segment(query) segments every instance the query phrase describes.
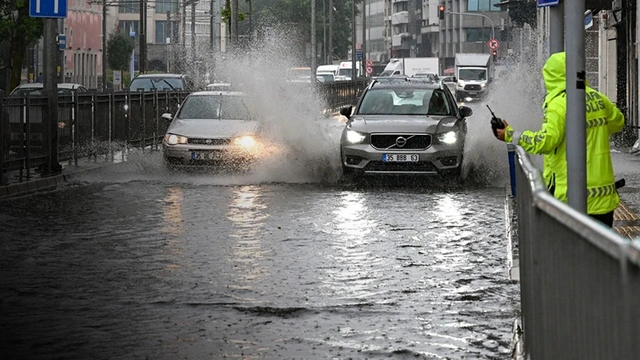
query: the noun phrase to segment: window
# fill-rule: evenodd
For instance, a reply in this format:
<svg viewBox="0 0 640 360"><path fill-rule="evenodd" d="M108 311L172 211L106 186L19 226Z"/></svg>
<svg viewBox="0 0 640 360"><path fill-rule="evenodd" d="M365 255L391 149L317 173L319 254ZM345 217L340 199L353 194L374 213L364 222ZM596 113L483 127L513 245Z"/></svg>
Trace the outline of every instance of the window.
<svg viewBox="0 0 640 360"><path fill-rule="evenodd" d="M122 33L124 33L128 35L131 31L135 31L136 36L138 35L139 21L119 21L118 24L118 31Z"/></svg>
<svg viewBox="0 0 640 360"><path fill-rule="evenodd" d="M466 40L468 42L486 42L490 41L492 30L489 24L486 28L467 28L463 30L465 30ZM503 32L498 29L495 33L495 36L498 40L503 41Z"/></svg>
<svg viewBox="0 0 640 360"><path fill-rule="evenodd" d="M160 13L163 14L167 12L168 11L173 14L177 14L178 12L178 0L156 0L155 4L156 8L156 13Z"/></svg>
<svg viewBox="0 0 640 360"><path fill-rule="evenodd" d="M502 10L498 7L494 6L502 1L500 0L468 0L467 11L472 12L481 12L498 11Z"/></svg>
<svg viewBox="0 0 640 360"><path fill-rule="evenodd" d="M139 13L139 1L135 0L119 0L118 12L121 13Z"/></svg>
<svg viewBox="0 0 640 360"><path fill-rule="evenodd" d="M179 32L179 21L172 21L171 23L172 27L170 32L167 26L167 21L156 21L155 35L155 44L166 44L166 38L170 36L172 37L171 42L176 43L178 42Z"/></svg>

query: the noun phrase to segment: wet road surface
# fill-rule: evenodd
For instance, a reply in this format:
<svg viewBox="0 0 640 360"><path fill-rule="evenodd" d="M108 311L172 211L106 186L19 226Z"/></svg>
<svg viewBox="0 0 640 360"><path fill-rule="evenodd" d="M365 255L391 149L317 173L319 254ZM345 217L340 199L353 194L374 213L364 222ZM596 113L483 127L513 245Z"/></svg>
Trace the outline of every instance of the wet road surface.
<svg viewBox="0 0 640 360"><path fill-rule="evenodd" d="M339 183L242 183L233 178L211 181L207 174L155 175L152 170L141 175L91 179L56 191L0 203L1 240L0 245L0 303L3 315L0 325L0 353L10 359L139 359L363 359L367 358L508 359L513 323L519 307L518 286L507 279L504 216L504 188L479 186L442 187L388 184L351 185Z"/></svg>

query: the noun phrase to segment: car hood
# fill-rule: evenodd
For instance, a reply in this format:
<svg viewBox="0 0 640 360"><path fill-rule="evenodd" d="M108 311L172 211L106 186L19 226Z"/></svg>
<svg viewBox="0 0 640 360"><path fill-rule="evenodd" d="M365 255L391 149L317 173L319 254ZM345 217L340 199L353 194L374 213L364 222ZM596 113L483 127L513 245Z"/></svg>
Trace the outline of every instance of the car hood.
<svg viewBox="0 0 640 360"><path fill-rule="evenodd" d="M167 131L169 133L190 137L201 138L227 138L256 133L259 123L253 120L226 120L208 119L204 120L200 119L177 119L172 122Z"/></svg>
<svg viewBox="0 0 640 360"><path fill-rule="evenodd" d="M347 125L348 129L364 133L388 132L395 133L400 133L404 132L413 133L441 133L449 131L455 128L458 122L457 118L452 116L437 116L415 115L401 116L369 115L365 116L357 115L351 119Z"/></svg>

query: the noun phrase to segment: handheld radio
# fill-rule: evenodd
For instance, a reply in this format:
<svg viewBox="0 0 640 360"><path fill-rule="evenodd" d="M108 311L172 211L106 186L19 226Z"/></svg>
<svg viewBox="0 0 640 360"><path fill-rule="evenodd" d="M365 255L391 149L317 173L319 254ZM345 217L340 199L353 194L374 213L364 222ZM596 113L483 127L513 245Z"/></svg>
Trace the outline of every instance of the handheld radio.
<svg viewBox="0 0 640 360"><path fill-rule="evenodd" d="M494 134L497 138L497 129L504 129L505 127L504 123L503 122L500 118L496 117L495 115L489 106L490 105L486 105L490 112L492 116L491 122L491 126Z"/></svg>

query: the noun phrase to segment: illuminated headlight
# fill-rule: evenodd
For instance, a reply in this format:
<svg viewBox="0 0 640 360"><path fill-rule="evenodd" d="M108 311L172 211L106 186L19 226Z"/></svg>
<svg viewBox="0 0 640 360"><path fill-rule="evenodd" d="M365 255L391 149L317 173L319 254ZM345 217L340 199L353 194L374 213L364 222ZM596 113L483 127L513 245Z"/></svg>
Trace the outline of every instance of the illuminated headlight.
<svg viewBox="0 0 640 360"><path fill-rule="evenodd" d="M482 83L480 84L482 88L486 87L487 84L486 83Z"/></svg>
<svg viewBox="0 0 640 360"><path fill-rule="evenodd" d="M235 145L247 148L253 147L256 143L255 139L251 136L243 136L235 138L234 139L233 141Z"/></svg>
<svg viewBox="0 0 640 360"><path fill-rule="evenodd" d="M453 131L451 131L446 133L440 134L439 133L438 138L442 143L449 144L454 144L457 140L457 133Z"/></svg>
<svg viewBox="0 0 640 360"><path fill-rule="evenodd" d="M350 130L348 130L346 134L346 138L349 143L355 144L363 142L366 137L365 135L356 131Z"/></svg>
<svg viewBox="0 0 640 360"><path fill-rule="evenodd" d="M461 81L457 82L457 87L463 88L465 86L464 82L459 82Z"/></svg>
<svg viewBox="0 0 640 360"><path fill-rule="evenodd" d="M124 110L124 111L128 111L129 107L128 104L126 104L123 106Z"/></svg>
<svg viewBox="0 0 640 360"><path fill-rule="evenodd" d="M180 136L172 134L167 134L165 137L165 142L170 145L183 144L187 144L188 140L188 138L183 136Z"/></svg>

